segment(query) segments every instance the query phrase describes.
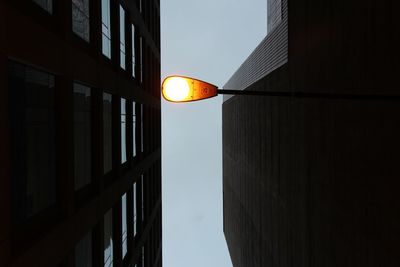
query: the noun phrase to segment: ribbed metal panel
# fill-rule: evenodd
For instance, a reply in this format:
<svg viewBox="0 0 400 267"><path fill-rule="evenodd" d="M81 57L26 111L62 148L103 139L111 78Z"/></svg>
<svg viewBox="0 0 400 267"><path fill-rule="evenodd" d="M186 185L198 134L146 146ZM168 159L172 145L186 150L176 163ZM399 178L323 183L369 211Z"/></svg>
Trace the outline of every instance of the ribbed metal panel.
<svg viewBox="0 0 400 267"><path fill-rule="evenodd" d="M240 67L233 75L224 86L223 88L230 89L242 90L264 77L274 70L286 63L288 60L288 15L287 0L282 0L282 18L281 23L274 27ZM224 95L224 102L232 96Z"/></svg>
<svg viewBox="0 0 400 267"><path fill-rule="evenodd" d="M282 19L282 0L268 0L267 3L268 1L267 15L268 13L267 20L268 20L267 27L267 31L268 33L272 31L272 29L280 23Z"/></svg>

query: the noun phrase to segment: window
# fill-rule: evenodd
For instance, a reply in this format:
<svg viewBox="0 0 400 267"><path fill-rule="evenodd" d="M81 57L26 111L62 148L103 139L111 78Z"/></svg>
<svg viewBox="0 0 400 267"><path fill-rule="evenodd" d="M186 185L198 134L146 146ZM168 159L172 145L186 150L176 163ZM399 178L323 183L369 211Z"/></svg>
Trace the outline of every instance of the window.
<svg viewBox="0 0 400 267"><path fill-rule="evenodd" d="M132 52L132 76L135 77L135 51L136 53L135 48L135 27L132 23L131 28L132 35L131 33L132 43L132 48L131 46Z"/></svg>
<svg viewBox="0 0 400 267"><path fill-rule="evenodd" d="M113 238L112 240L113 230L112 209L111 209L105 214L104 219L104 267L112 267L113 265Z"/></svg>
<svg viewBox="0 0 400 267"><path fill-rule="evenodd" d="M146 247L142 246L141 261L141 266L144 267L145 265L145 248Z"/></svg>
<svg viewBox="0 0 400 267"><path fill-rule="evenodd" d="M111 59L111 35L110 14L110 0L102 0L101 4L102 16L102 51L103 55Z"/></svg>
<svg viewBox="0 0 400 267"><path fill-rule="evenodd" d="M126 192L122 197L122 259L123 257L123 260L127 253L127 199Z"/></svg>
<svg viewBox="0 0 400 267"><path fill-rule="evenodd" d="M12 181L13 195L13 210L16 221L22 222L36 214L56 204L56 167L55 160L56 156L55 139L55 123L54 76L42 71L15 62L9 61L9 93L11 133L11 151L13 175Z"/></svg>
<svg viewBox="0 0 400 267"><path fill-rule="evenodd" d="M53 11L53 7L52 0L33 0L33 2L34 2L40 6L42 8L51 14Z"/></svg>
<svg viewBox="0 0 400 267"><path fill-rule="evenodd" d="M143 117L143 105L142 103L140 107L141 109L140 115L141 117L141 127L140 125L141 129L141 152L144 152L144 129L143 124L144 126Z"/></svg>
<svg viewBox="0 0 400 267"><path fill-rule="evenodd" d="M144 203L144 176L142 173L141 178L141 206L142 222L146 221L145 220L145 216Z"/></svg>
<svg viewBox="0 0 400 267"><path fill-rule="evenodd" d="M89 42L90 27L89 24L89 0L72 0L72 31L86 41Z"/></svg>
<svg viewBox="0 0 400 267"><path fill-rule="evenodd" d="M143 82L143 40L141 36L140 39L139 47L140 51L140 82Z"/></svg>
<svg viewBox="0 0 400 267"><path fill-rule="evenodd" d="M136 155L136 106L135 102L132 102L132 145L133 145L132 149L133 157L137 156Z"/></svg>
<svg viewBox="0 0 400 267"><path fill-rule="evenodd" d="M137 190L136 183L134 183L133 186L133 231L135 237L137 233Z"/></svg>
<svg viewBox="0 0 400 267"><path fill-rule="evenodd" d="M88 87L74 82L73 88L74 104L74 166L75 188L76 191L87 185L91 182L91 89Z"/></svg>
<svg viewBox="0 0 400 267"><path fill-rule="evenodd" d="M126 60L125 57L126 52L125 49L125 11L121 5L119 6L120 22L120 67L125 70L126 63L125 60Z"/></svg>
<svg viewBox="0 0 400 267"><path fill-rule="evenodd" d="M75 248L75 267L92 267L92 232L90 231L85 237L78 242Z"/></svg>
<svg viewBox="0 0 400 267"><path fill-rule="evenodd" d="M120 101L121 107L121 163L125 163L127 161L126 142L126 100L123 98L121 98L121 103Z"/></svg>
<svg viewBox="0 0 400 267"><path fill-rule="evenodd" d="M108 173L112 168L112 95L107 93L103 93L103 152L104 162L103 160L104 168L104 174Z"/></svg>

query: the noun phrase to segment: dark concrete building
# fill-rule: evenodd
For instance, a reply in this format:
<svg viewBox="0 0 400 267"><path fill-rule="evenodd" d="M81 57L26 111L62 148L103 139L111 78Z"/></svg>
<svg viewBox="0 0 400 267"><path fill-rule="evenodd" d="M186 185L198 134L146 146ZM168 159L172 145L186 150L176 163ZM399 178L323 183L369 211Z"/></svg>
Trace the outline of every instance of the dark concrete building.
<svg viewBox="0 0 400 267"><path fill-rule="evenodd" d="M395 1L360 1L270 0L268 6L274 6L269 12L267 36L224 86L230 88L276 92L278 96L236 96L223 99L223 169L224 231L234 267L333 266L400 266L400 201L399 196L400 178L400 95L398 78L399 44L400 29L396 18L400 4Z"/></svg>
<svg viewBox="0 0 400 267"><path fill-rule="evenodd" d="M18 1L0 0L0 242L0 266L62 266L66 267L125 266L139 267L162 266L161 231L161 156L160 73L160 0L145 1L141 0L24 0Z"/></svg>

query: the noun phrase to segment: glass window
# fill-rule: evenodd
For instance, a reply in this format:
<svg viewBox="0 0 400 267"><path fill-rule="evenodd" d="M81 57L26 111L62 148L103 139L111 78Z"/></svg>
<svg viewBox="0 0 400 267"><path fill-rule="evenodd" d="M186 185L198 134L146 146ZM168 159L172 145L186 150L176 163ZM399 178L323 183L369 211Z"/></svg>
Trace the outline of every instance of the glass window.
<svg viewBox="0 0 400 267"><path fill-rule="evenodd" d="M56 170L55 166L56 150L55 146L54 81L54 76L42 71L17 63L10 61L9 66L9 83L11 137L12 149L11 153L13 166L13 177L12 181L13 191L13 208L15 219L20 222L55 204L56 200Z"/></svg>
<svg viewBox="0 0 400 267"><path fill-rule="evenodd" d="M141 255L142 253L141 257L142 255L141 260L141 266L144 267L145 265L145 248L146 247L142 246L142 251Z"/></svg>
<svg viewBox="0 0 400 267"><path fill-rule="evenodd" d="M126 256L127 252L127 205L126 198L127 200L126 192L122 197L122 258L124 258Z"/></svg>
<svg viewBox="0 0 400 267"><path fill-rule="evenodd" d="M44 9L45 10L51 14L53 10L53 5L52 0L33 0L33 2L34 2Z"/></svg>
<svg viewBox="0 0 400 267"><path fill-rule="evenodd" d="M131 34L132 41L132 45L131 50L132 48L132 76L135 77L135 51L136 53L135 48L135 27L132 23L131 27L132 35Z"/></svg>
<svg viewBox="0 0 400 267"><path fill-rule="evenodd" d="M111 209L105 214L104 219L104 267L112 267L113 265L113 238L112 240L113 230L112 209Z"/></svg>
<svg viewBox="0 0 400 267"><path fill-rule="evenodd" d="M101 0L102 20L102 54L111 59L111 35L110 14L110 0Z"/></svg>
<svg viewBox="0 0 400 267"><path fill-rule="evenodd" d="M144 202L144 193L145 195L144 188L144 176L142 173L141 178L141 210L142 218L142 222L145 221L145 217Z"/></svg>
<svg viewBox="0 0 400 267"><path fill-rule="evenodd" d="M87 185L91 182L91 92L91 88L74 82L73 92L74 98L74 166L75 188L77 190Z"/></svg>
<svg viewBox="0 0 400 267"><path fill-rule="evenodd" d="M140 114L141 118L141 123L140 127L141 133L141 152L144 152L144 129L143 124L144 126L143 115L143 104L140 105L141 110Z"/></svg>
<svg viewBox="0 0 400 267"><path fill-rule="evenodd" d="M75 33L83 39L89 42L90 27L89 24L89 0L72 0L72 29L74 33Z"/></svg>
<svg viewBox="0 0 400 267"><path fill-rule="evenodd" d="M133 153L133 157L137 156L136 155L136 106L135 102L132 102L132 137Z"/></svg>
<svg viewBox="0 0 400 267"><path fill-rule="evenodd" d="M141 36L140 39L139 46L140 52L140 82L143 82L143 40Z"/></svg>
<svg viewBox="0 0 400 267"><path fill-rule="evenodd" d="M126 66L125 57L126 52L125 49L125 11L121 5L119 6L120 22L120 67L125 70L125 64Z"/></svg>
<svg viewBox="0 0 400 267"><path fill-rule="evenodd" d="M133 186L133 231L135 237L137 233L137 190L136 183L134 183Z"/></svg>
<svg viewBox="0 0 400 267"><path fill-rule="evenodd" d="M121 163L125 163L127 161L126 142L126 100L123 98L121 98Z"/></svg>
<svg viewBox="0 0 400 267"><path fill-rule="evenodd" d="M103 93L103 146L104 168L104 174L110 171L111 171L112 167L112 95L107 93Z"/></svg>
<svg viewBox="0 0 400 267"><path fill-rule="evenodd" d="M92 267L92 232L90 231L85 237L78 242L75 248L75 267Z"/></svg>

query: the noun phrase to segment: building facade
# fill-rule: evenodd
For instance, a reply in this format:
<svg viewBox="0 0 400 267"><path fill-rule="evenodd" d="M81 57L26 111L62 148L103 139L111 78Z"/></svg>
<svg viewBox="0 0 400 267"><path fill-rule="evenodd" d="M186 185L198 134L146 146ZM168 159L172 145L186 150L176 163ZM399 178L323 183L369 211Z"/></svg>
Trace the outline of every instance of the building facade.
<svg viewBox="0 0 400 267"><path fill-rule="evenodd" d="M398 168L400 145L399 136L400 94L396 77L399 54L399 31L395 13L399 5L393 1L347 1L281 0L281 11L271 11L275 16L281 12L282 18L269 18L268 35L230 79L225 88L277 92L281 96L237 96L223 99L223 175L224 231L234 267L319 266L398 266L400 262L398 255L400 237L398 212L400 208L398 193L400 172ZM280 34L286 26L287 38ZM286 55L286 60L278 60L282 55ZM270 6L279 1L268 1Z"/></svg>
<svg viewBox="0 0 400 267"><path fill-rule="evenodd" d="M161 187L161 141L160 78L160 0L147 1L139 0L29 0L17 1L1 0L0 6L0 136L2 143L0 147L0 266L62 266L66 267L125 266L139 267L162 266Z"/></svg>

